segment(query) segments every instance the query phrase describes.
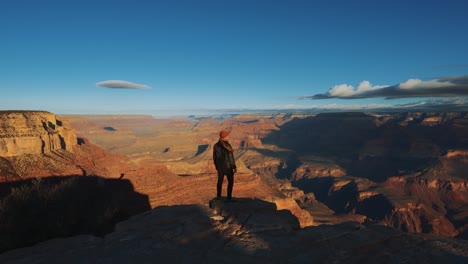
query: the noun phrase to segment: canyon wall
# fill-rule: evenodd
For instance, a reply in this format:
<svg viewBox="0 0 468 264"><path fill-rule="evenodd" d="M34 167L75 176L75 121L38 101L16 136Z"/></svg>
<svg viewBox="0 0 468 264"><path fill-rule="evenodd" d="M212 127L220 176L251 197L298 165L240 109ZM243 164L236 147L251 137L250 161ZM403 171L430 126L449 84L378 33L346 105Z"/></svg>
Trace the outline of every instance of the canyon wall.
<svg viewBox="0 0 468 264"><path fill-rule="evenodd" d="M30 178L56 176L81 175L85 176L94 175L105 177L118 177L131 167L128 162L128 158L122 155L108 153L101 148L94 145L85 138L79 138L67 119L45 111L0 111L0 182L5 182L23 180Z"/></svg>
<svg viewBox="0 0 468 264"><path fill-rule="evenodd" d="M67 121L58 119L54 114L43 111L0 111L0 156L5 157L17 156L27 154L43 154L62 149L72 152L77 143L77 138L75 133Z"/></svg>

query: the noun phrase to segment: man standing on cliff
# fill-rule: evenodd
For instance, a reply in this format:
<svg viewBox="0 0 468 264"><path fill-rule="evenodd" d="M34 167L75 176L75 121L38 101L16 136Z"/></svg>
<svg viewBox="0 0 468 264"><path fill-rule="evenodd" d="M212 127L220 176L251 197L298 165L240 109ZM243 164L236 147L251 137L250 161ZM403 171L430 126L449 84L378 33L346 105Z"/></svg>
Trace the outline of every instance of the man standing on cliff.
<svg viewBox="0 0 468 264"><path fill-rule="evenodd" d="M214 145L213 152L213 159L216 169L218 173L217 190L217 198L221 198L222 186L225 174L228 180L227 193L227 200L231 200L234 181L234 174L237 171L233 153L234 151L228 140L229 140L229 133L226 131L221 131L219 135L220 137L218 142Z"/></svg>

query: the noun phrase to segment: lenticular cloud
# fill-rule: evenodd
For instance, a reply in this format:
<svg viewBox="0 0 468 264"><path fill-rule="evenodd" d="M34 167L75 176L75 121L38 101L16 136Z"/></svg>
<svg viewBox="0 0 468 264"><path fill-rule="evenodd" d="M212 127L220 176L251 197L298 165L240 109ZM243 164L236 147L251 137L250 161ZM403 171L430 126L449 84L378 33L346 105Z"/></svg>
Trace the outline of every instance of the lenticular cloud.
<svg viewBox="0 0 468 264"><path fill-rule="evenodd" d="M411 79L396 85L381 85L373 86L367 81L361 82L355 89L352 85L344 84L337 85L329 89L326 93L309 96L303 96L302 99L323 99L338 98L342 99L381 98L392 99L418 97L447 97L468 96L468 75L464 76L450 77L436 79L425 81L418 79Z"/></svg>
<svg viewBox="0 0 468 264"><path fill-rule="evenodd" d="M147 85L139 84L126 81L122 80L106 80L108 81L104 81L98 82L97 81L96 86L101 87L109 88L126 89L148 89L152 88Z"/></svg>

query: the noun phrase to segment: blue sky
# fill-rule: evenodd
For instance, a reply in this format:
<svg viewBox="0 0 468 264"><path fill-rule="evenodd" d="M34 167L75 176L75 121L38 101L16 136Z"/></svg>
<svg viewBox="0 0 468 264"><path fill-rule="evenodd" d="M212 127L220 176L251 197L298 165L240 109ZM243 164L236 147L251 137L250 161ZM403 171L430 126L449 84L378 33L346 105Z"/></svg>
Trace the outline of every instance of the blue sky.
<svg viewBox="0 0 468 264"><path fill-rule="evenodd" d="M14 0L0 2L0 109L45 110L60 114L104 113L109 114L137 113L158 115L163 114L194 113L200 110L232 109L274 109L381 105L396 105L434 99L413 97L387 100L383 97L344 99L330 95L329 90L341 84L351 85L355 90L361 81L369 81L371 85L394 86L412 79L427 81L452 76L468 76L468 1L275 1L137 1L33 1ZM119 89L102 87L95 84L109 80L122 80L151 87L150 89ZM318 94L327 96L313 97Z"/></svg>

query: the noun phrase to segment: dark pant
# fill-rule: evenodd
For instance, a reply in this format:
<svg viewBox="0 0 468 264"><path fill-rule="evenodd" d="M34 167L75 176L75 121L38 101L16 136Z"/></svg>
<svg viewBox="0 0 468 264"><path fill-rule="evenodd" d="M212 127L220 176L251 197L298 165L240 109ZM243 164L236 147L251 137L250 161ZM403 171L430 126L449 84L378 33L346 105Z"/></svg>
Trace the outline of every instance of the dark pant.
<svg viewBox="0 0 468 264"><path fill-rule="evenodd" d="M228 172L224 172L218 171L217 191L217 197L221 197L222 187L222 186L225 174L228 180L227 193L227 199L231 199L232 195L233 186L234 182L234 172L232 171Z"/></svg>

